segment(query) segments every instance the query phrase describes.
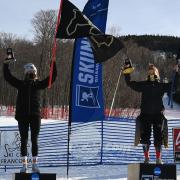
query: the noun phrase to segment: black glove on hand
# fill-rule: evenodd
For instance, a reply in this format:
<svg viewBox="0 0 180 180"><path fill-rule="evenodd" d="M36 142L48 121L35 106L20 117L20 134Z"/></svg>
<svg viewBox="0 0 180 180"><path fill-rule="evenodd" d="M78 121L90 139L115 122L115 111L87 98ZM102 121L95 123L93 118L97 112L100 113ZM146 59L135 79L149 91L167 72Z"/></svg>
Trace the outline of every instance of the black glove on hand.
<svg viewBox="0 0 180 180"><path fill-rule="evenodd" d="M134 71L134 67L132 67L132 63L130 59L128 57L126 60L125 58L125 63L123 69L123 74L129 74L133 72Z"/></svg>
<svg viewBox="0 0 180 180"><path fill-rule="evenodd" d="M6 51L7 56L4 61L5 64L9 64L8 63L16 61L14 57L14 52L13 54L12 48L7 48L7 53Z"/></svg>

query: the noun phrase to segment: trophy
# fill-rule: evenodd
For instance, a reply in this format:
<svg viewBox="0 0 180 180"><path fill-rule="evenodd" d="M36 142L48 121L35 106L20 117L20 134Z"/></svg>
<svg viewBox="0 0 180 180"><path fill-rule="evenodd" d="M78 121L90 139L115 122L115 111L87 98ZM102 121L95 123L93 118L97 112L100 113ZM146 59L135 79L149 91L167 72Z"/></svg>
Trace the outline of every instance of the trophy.
<svg viewBox="0 0 180 180"><path fill-rule="evenodd" d="M126 58L124 61L125 66L128 68L132 68L132 63L130 58Z"/></svg>
<svg viewBox="0 0 180 180"><path fill-rule="evenodd" d="M129 74L133 72L134 71L134 67L132 65L131 59L127 57L124 61L124 66L123 73L125 74Z"/></svg>
<svg viewBox="0 0 180 180"><path fill-rule="evenodd" d="M13 54L12 48L7 48L7 51L6 52L7 56L5 60L7 62L11 62L16 61L15 57L14 56L14 52Z"/></svg>

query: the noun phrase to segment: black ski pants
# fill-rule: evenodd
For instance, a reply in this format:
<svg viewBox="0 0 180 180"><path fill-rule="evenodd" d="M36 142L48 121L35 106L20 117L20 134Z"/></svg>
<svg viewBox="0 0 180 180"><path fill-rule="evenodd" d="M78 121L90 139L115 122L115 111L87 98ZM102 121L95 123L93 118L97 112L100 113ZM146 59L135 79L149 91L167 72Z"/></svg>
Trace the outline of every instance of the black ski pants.
<svg viewBox="0 0 180 180"><path fill-rule="evenodd" d="M37 156L38 154L38 137L40 130L41 121L40 117L36 116L26 116L28 117L23 120L18 120L18 125L21 141L21 156L27 156L27 150L28 136L29 128L30 126L31 135L32 151L32 156Z"/></svg>
<svg viewBox="0 0 180 180"><path fill-rule="evenodd" d="M141 144L146 144L150 145L151 144L150 137L151 139L152 126L153 128L154 145L156 147L158 147L162 145L163 134L162 131L162 127L163 119L164 115L162 114L142 114L140 115L141 129Z"/></svg>

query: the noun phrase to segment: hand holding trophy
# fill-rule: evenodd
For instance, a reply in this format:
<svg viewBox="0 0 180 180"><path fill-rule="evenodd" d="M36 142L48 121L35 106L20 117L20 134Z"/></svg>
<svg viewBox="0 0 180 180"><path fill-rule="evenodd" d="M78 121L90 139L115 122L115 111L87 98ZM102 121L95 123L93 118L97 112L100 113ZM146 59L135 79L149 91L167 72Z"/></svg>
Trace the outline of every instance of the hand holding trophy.
<svg viewBox="0 0 180 180"><path fill-rule="evenodd" d="M5 58L4 63L10 63L16 61L15 56L14 58L14 54L12 48L7 48L6 55L7 53L7 57Z"/></svg>
<svg viewBox="0 0 180 180"><path fill-rule="evenodd" d="M134 70L134 66L133 68L131 60L128 56L124 61L123 74L131 74Z"/></svg>

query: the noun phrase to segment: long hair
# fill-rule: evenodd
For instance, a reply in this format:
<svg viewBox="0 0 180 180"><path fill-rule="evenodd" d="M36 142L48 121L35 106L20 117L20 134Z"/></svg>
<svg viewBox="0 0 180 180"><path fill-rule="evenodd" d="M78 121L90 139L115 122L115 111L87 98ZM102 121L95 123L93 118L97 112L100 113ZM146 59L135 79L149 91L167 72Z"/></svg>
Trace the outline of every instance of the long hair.
<svg viewBox="0 0 180 180"><path fill-rule="evenodd" d="M157 67L153 64L149 64L148 69L148 70L152 70L150 69L154 70L154 75L156 75L158 80L159 79L160 79L159 71ZM149 74L148 73L148 75L149 75Z"/></svg>

